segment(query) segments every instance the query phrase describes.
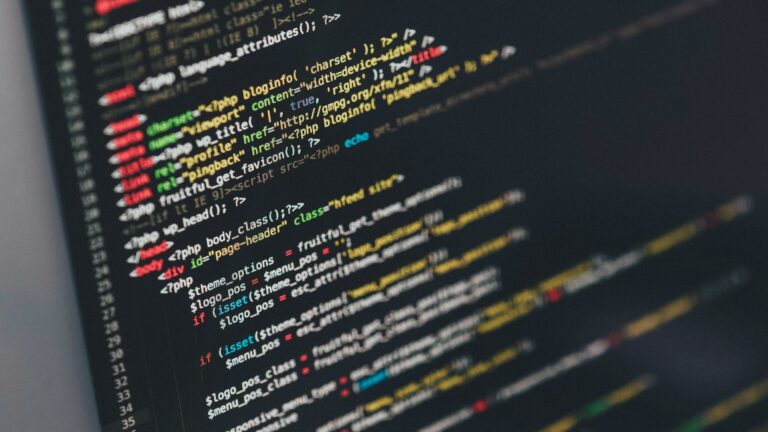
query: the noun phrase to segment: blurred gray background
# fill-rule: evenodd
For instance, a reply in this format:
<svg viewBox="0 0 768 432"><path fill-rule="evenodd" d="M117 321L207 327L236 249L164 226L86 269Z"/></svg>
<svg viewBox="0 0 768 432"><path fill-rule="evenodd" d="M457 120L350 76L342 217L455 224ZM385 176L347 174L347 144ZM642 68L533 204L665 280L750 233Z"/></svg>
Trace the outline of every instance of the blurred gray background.
<svg viewBox="0 0 768 432"><path fill-rule="evenodd" d="M70 432L98 431L98 424L83 341L56 197L34 78L31 54L20 3L16 0L0 0L0 431L27 432L55 431Z"/></svg>

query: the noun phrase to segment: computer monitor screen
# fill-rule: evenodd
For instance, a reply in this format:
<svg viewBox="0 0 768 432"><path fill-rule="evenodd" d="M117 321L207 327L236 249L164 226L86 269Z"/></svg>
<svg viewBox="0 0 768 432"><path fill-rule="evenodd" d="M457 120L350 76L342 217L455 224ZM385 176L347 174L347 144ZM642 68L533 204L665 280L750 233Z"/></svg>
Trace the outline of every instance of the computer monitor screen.
<svg viewBox="0 0 768 432"><path fill-rule="evenodd" d="M768 97L765 17L768 3L748 0L550 1L154 0L34 0L27 5L49 135L102 430L107 432L446 431L768 431L768 265Z"/></svg>

